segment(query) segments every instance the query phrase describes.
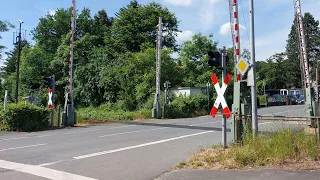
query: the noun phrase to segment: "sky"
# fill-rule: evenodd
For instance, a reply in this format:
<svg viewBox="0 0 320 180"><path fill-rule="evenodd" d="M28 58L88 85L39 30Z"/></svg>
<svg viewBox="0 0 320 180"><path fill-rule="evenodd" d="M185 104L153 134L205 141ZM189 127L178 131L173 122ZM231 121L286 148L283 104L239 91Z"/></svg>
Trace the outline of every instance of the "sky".
<svg viewBox="0 0 320 180"><path fill-rule="evenodd" d="M182 32L176 38L179 44L187 40L191 39L192 35L199 33L206 35L213 34L213 40L218 42L218 48L223 46L232 47L232 38L231 36L229 8L228 0L153 0L154 1L160 3L174 13L179 21L179 28ZM254 0L255 28L256 61L264 61L275 53L281 52L285 51L286 41L292 25L294 16L294 11L293 0ZM71 5L71 0L0 0L2 2L0 8L0 20L6 20L16 26L16 28L2 34L3 39L0 40L0 44L7 47L6 51L13 49L13 34L19 26L19 19L23 20L22 28L24 33L26 29L26 39L30 41L32 38L30 31L34 29L39 22L39 18L44 16L48 13L54 14L56 9L61 8L69 8ZM131 0L76 0L76 6L79 11L85 7L90 8L93 16L98 10L105 9L109 16L113 16L122 7L128 4ZM245 48L250 49L250 35L249 0L239 0L240 39L241 49ZM301 0L302 12L309 12L314 16L316 20L320 20L320 0ZM141 4L148 4L151 0L137 0Z"/></svg>

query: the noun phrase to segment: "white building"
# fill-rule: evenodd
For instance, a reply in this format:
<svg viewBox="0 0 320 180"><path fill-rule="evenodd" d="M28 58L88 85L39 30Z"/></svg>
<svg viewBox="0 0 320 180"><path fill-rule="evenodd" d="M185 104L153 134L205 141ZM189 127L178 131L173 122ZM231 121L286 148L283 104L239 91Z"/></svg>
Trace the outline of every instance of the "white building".
<svg viewBox="0 0 320 180"><path fill-rule="evenodd" d="M198 94L206 94L206 88L202 88L190 87L180 87L178 88L174 88L170 89L170 93L177 95L175 96L180 96L180 95L188 97L188 96Z"/></svg>

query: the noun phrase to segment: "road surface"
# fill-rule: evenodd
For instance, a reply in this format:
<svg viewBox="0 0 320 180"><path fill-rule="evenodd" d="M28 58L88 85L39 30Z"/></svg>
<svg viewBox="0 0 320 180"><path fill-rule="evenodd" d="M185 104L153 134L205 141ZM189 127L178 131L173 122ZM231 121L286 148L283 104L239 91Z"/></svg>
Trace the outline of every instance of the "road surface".
<svg viewBox="0 0 320 180"><path fill-rule="evenodd" d="M221 117L212 118L208 116L195 118L167 120L153 120L141 122L107 124L87 127L79 127L48 131L30 133L0 132L0 179L13 179L36 180L50 179L61 180L92 180L96 179L103 180L122 180L126 179L135 180L151 180L170 170L180 162L185 160L195 152L201 148L206 148L221 142ZM287 106L283 107L275 107L263 108L258 110L259 115L302 115L304 110L304 106Z"/></svg>

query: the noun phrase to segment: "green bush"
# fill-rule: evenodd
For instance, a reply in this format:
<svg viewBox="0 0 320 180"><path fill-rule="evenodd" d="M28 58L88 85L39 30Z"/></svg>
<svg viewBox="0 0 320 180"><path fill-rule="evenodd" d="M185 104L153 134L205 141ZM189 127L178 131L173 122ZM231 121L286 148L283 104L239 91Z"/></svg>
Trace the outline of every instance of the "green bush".
<svg viewBox="0 0 320 180"><path fill-rule="evenodd" d="M0 121L2 124L2 128L6 130L13 131L27 131L27 132L31 131L42 130L49 126L49 118L50 110L47 109L42 107L38 107L33 105L21 103L17 104L9 104L6 110L2 110L0 113Z"/></svg>
<svg viewBox="0 0 320 180"><path fill-rule="evenodd" d="M165 108L165 114L166 118L184 118L207 114L208 104L207 96L205 95L200 94L198 95L192 95L188 97L177 97L173 100L171 104L167 105Z"/></svg>

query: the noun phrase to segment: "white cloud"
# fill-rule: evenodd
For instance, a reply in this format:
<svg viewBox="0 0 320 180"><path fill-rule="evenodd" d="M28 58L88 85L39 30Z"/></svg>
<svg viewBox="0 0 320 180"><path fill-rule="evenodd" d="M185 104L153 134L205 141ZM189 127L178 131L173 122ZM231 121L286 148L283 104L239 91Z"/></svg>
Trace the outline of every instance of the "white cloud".
<svg viewBox="0 0 320 180"><path fill-rule="evenodd" d="M51 9L47 12L52 16L54 16L56 12L56 10L54 10Z"/></svg>
<svg viewBox="0 0 320 180"><path fill-rule="evenodd" d="M225 36L231 36L231 31L230 22L227 22L220 26L220 35ZM240 34L241 34L244 32L242 31L246 31L246 27L240 24Z"/></svg>
<svg viewBox="0 0 320 180"><path fill-rule="evenodd" d="M179 57L179 53L178 52L174 52L170 54L170 57L174 59L180 58Z"/></svg>
<svg viewBox="0 0 320 180"><path fill-rule="evenodd" d="M164 0L165 3L170 4L177 6L190 6L192 4L192 0Z"/></svg>
<svg viewBox="0 0 320 180"><path fill-rule="evenodd" d="M213 5L221 2L223 0L206 0L206 2Z"/></svg>
<svg viewBox="0 0 320 180"><path fill-rule="evenodd" d="M189 30L184 30L186 31L178 32L178 35L176 39L178 42L178 43L182 43L183 42L191 39L194 34L195 33Z"/></svg>
<svg viewBox="0 0 320 180"><path fill-rule="evenodd" d="M223 6L227 4L225 4L221 3L224 1L220 0L202 0L202 3L201 1L198 3L202 4L197 14L198 14L199 24L200 22L200 27L202 30L203 31L208 31L209 29L213 29L211 28L222 19L218 17L223 17L228 14L227 8ZM223 2L226 3L228 2Z"/></svg>
<svg viewBox="0 0 320 180"><path fill-rule="evenodd" d="M271 56L276 53L284 52L285 51L286 43L287 38L290 31L290 28L286 28L276 31L272 32L268 34L257 37L256 40L255 45L256 43L256 60L259 61L264 61Z"/></svg>

